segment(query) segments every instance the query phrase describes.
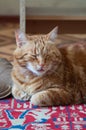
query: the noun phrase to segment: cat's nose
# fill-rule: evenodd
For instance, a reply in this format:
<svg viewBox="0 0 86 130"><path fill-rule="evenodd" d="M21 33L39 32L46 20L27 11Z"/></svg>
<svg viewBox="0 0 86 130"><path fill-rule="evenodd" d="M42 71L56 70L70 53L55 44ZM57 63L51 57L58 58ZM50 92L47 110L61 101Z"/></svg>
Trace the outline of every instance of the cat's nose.
<svg viewBox="0 0 86 130"><path fill-rule="evenodd" d="M44 69L44 64L39 64L38 69L38 71L43 71Z"/></svg>
<svg viewBox="0 0 86 130"><path fill-rule="evenodd" d="M44 64L39 64L39 65L42 69L44 66Z"/></svg>

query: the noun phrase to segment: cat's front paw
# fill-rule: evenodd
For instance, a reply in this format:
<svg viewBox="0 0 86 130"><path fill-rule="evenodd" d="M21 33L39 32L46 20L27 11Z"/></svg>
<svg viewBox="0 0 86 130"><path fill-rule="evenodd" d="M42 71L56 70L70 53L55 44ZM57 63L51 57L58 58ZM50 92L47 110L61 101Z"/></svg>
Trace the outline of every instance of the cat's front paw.
<svg viewBox="0 0 86 130"><path fill-rule="evenodd" d="M32 96L30 100L31 104L39 106L45 106L50 105L48 101L47 102L46 92L44 90L43 92L39 92L33 95Z"/></svg>
<svg viewBox="0 0 86 130"><path fill-rule="evenodd" d="M21 96L21 100L26 101L27 101L31 98L30 97L27 93L23 92L22 92Z"/></svg>
<svg viewBox="0 0 86 130"><path fill-rule="evenodd" d="M12 94L15 99L19 100L28 101L30 98L29 94L15 87L13 87L12 90Z"/></svg>
<svg viewBox="0 0 86 130"><path fill-rule="evenodd" d="M13 97L17 99L19 100L28 101L30 98L30 96L26 93L22 91L18 92L16 96Z"/></svg>

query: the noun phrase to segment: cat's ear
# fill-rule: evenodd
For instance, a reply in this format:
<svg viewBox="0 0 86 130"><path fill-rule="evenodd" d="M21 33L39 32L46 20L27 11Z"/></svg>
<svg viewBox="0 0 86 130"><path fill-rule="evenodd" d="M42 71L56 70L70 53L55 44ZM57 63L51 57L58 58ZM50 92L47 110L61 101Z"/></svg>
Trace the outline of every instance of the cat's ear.
<svg viewBox="0 0 86 130"><path fill-rule="evenodd" d="M55 41L58 35L58 27L56 26L48 35L48 39L52 41Z"/></svg>
<svg viewBox="0 0 86 130"><path fill-rule="evenodd" d="M21 48L23 45L27 43L27 39L25 33L20 30L16 30L15 33L16 41L17 47Z"/></svg>

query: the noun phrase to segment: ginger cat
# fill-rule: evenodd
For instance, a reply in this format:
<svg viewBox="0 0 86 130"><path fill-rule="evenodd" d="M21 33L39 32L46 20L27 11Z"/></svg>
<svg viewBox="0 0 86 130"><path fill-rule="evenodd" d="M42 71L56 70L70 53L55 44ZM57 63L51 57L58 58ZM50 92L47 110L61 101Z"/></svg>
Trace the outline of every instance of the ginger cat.
<svg viewBox="0 0 86 130"><path fill-rule="evenodd" d="M13 83L12 92L14 98L21 100L30 100L31 103L35 105L44 106L66 105L73 104L86 103L86 44L84 43L79 43L64 45L58 46L56 43L57 35L58 28L56 27L49 33L45 35L33 35L31 36L27 35L20 31L16 31L16 39L17 47L15 51L14 52L14 60L12 74Z"/></svg>

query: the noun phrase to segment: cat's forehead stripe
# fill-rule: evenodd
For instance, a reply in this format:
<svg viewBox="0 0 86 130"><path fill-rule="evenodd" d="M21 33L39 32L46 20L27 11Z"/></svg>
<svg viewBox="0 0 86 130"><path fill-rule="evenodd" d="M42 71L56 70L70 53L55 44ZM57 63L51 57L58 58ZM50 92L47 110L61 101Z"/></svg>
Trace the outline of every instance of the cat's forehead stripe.
<svg viewBox="0 0 86 130"><path fill-rule="evenodd" d="M38 37L38 39L35 39L34 42L35 47L34 48L36 52L36 53L40 53L43 52L45 44L45 42L42 36Z"/></svg>

